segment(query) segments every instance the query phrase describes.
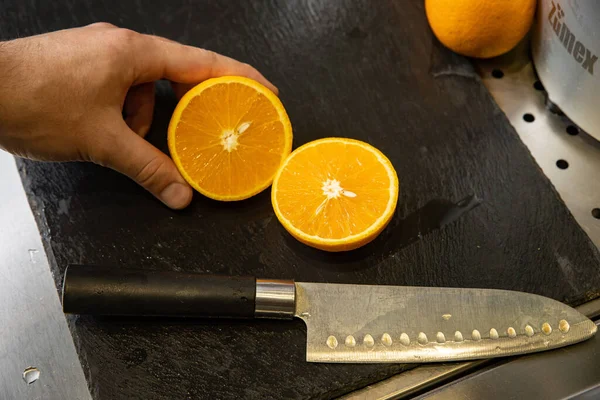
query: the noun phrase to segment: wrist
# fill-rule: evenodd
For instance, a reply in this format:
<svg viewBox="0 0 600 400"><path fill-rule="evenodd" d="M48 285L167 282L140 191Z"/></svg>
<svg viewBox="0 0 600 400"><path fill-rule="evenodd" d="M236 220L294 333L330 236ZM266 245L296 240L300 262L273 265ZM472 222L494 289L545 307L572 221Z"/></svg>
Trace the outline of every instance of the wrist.
<svg viewBox="0 0 600 400"><path fill-rule="evenodd" d="M28 80L23 77L22 70L24 65L23 60L22 39L8 41L0 42L0 75L2 79L0 82L0 147L12 153L20 153L19 134L23 129L23 125L26 120L23 116L29 103L23 94L28 84Z"/></svg>
<svg viewBox="0 0 600 400"><path fill-rule="evenodd" d="M17 62L15 59L15 53L18 53L14 41L2 41L0 44L0 76L2 76L2 80L0 84L0 111L7 106L9 98L11 97L11 92L15 85L15 71Z"/></svg>

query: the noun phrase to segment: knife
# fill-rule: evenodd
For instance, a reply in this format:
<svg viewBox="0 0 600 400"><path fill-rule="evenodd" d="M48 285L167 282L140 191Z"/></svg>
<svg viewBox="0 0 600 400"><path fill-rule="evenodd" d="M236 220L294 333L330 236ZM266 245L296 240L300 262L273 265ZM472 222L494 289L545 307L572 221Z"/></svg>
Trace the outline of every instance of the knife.
<svg viewBox="0 0 600 400"><path fill-rule="evenodd" d="M82 314L140 316L210 317L302 319L307 327L307 347L306 358L308 362L345 363L439 362L480 359L523 354L558 348L586 340L596 334L597 326L584 315L563 303L538 295L505 290L315 283L209 275L182 272L113 268L94 266L71 265L66 270L63 285L63 311L68 314Z"/></svg>

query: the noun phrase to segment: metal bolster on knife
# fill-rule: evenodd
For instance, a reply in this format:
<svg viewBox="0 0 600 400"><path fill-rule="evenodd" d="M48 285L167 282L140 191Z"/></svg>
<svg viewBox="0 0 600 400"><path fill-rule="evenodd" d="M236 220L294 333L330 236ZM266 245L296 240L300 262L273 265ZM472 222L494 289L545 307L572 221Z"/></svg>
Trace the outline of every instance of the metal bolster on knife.
<svg viewBox="0 0 600 400"><path fill-rule="evenodd" d="M255 310L254 315L258 318L277 318L290 319L294 317L295 309L295 301L296 295L294 281L290 280L280 280L258 279L256 281Z"/></svg>

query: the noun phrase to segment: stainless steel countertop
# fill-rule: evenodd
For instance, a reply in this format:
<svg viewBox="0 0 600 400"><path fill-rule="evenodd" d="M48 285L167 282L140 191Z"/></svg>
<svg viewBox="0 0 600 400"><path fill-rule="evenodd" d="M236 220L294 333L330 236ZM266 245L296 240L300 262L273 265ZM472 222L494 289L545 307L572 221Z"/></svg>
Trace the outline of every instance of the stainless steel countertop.
<svg viewBox="0 0 600 400"><path fill-rule="evenodd" d="M91 399L86 382L61 305L36 223L24 192L14 159L10 154L0 151L0 191L2 195L0 241L0 352L0 399L51 399L80 400ZM27 383L23 376L28 367L30 371L25 378L32 383ZM39 373L38 379L31 382Z"/></svg>

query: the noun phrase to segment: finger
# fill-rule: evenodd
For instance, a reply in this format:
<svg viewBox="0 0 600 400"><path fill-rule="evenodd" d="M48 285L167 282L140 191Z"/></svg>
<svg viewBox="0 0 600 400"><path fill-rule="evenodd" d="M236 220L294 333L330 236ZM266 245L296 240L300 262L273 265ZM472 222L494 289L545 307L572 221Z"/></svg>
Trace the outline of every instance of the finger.
<svg viewBox="0 0 600 400"><path fill-rule="evenodd" d="M130 130L124 122L120 121L116 125L114 134L105 136L112 142L100 147L103 151L94 155L93 160L98 163L118 171L130 177L172 209L183 209L192 201L192 189L182 177L170 158L145 140Z"/></svg>
<svg viewBox="0 0 600 400"><path fill-rule="evenodd" d="M248 77L261 83L277 94L279 90L253 67L249 65L211 51L191 46L183 45L179 43L149 35L139 35L138 39L134 41L133 50L137 83L154 81L161 79L167 79L174 82L191 84L198 83L210 78L231 75Z"/></svg>
<svg viewBox="0 0 600 400"><path fill-rule="evenodd" d="M150 128L152 121L155 102L155 86L153 82L150 82L131 87L127 95L124 105L124 112L126 116L125 120L130 129L142 137L146 135Z"/></svg>

